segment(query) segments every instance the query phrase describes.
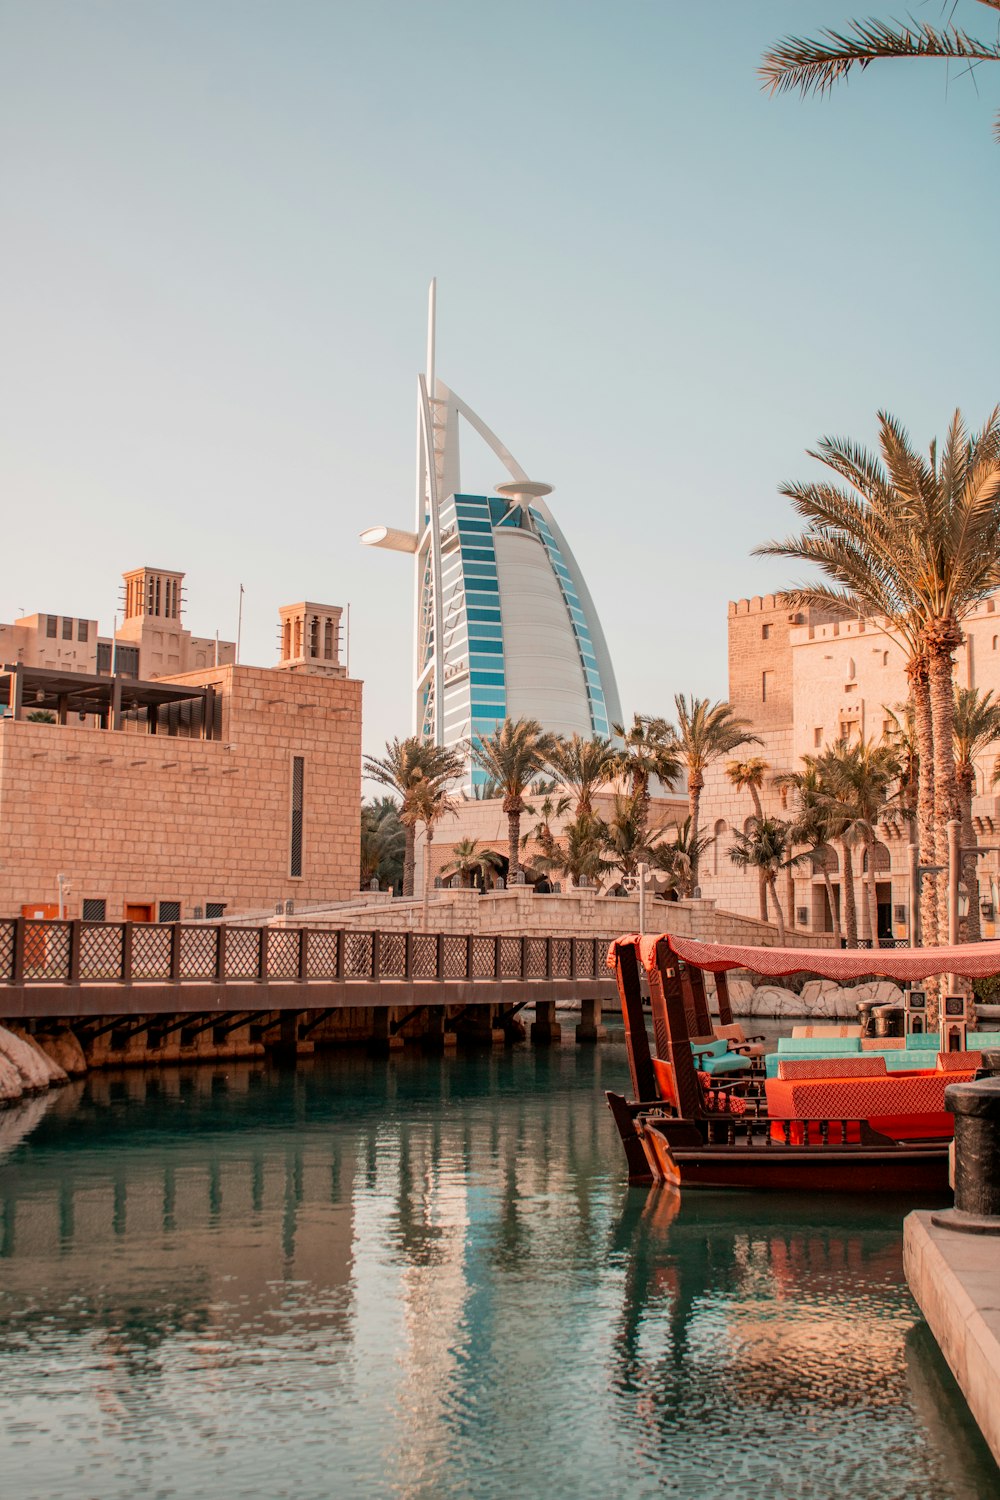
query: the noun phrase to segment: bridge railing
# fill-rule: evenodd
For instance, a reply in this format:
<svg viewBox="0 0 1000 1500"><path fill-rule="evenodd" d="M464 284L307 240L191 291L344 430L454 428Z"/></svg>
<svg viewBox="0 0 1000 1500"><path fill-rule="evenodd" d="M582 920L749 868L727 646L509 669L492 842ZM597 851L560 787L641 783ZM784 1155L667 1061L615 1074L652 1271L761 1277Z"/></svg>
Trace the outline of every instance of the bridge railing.
<svg viewBox="0 0 1000 1500"><path fill-rule="evenodd" d="M175 982L386 981L561 981L607 978L604 964L609 938L408 933L300 928L244 927L198 924L111 923L21 918L0 919L0 984L47 984Z"/></svg>

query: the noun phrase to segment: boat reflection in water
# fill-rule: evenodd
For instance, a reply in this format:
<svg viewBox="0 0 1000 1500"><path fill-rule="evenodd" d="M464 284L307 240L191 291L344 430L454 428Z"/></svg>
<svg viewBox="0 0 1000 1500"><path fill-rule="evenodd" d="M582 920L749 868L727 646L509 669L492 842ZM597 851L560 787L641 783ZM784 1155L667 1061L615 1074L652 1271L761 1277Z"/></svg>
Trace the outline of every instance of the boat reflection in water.
<svg viewBox="0 0 1000 1500"><path fill-rule="evenodd" d="M896 1205L703 1193L681 1201L667 1189L632 1190L621 1184L617 1138L600 1091L624 1069L623 1048L612 1045L442 1060L317 1059L288 1074L254 1067L96 1075L59 1094L0 1164L0 1472L28 1476L22 1495L265 1495L482 1496L725 1495L746 1481L781 1496L977 1496L990 1493L997 1474L904 1288Z"/></svg>

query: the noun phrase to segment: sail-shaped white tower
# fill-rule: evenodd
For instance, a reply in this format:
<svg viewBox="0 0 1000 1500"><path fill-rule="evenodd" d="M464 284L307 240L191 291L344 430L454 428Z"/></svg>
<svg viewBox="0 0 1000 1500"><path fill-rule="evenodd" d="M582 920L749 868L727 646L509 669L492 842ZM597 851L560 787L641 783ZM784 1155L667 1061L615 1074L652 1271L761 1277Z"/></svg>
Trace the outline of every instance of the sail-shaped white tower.
<svg viewBox="0 0 1000 1500"><path fill-rule="evenodd" d="M362 542L415 555L414 733L441 745L456 745L491 732L505 718L534 717L549 732L609 735L611 723L621 718L617 688L604 634L583 577L545 499L552 487L533 481L482 419L435 375L435 281L429 295L427 372L419 377L416 515L414 532L379 526L362 533ZM484 440L510 476L491 496L465 494L460 479L459 419L464 419Z"/></svg>

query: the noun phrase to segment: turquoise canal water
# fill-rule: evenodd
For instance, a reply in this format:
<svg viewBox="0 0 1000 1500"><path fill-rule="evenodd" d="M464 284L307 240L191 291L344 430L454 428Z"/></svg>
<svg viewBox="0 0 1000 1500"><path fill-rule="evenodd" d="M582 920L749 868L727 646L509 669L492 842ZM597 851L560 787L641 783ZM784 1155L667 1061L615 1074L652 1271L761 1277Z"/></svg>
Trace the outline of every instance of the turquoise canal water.
<svg viewBox="0 0 1000 1500"><path fill-rule="evenodd" d="M282 1072L251 1065L97 1075L35 1106L35 1123L12 1113L0 1118L0 1489L10 1500L153 1500L157 1497L402 1497L406 1500L759 1495L782 1500L979 1500L1000 1493L999 1477L903 1284L899 1204L688 1194L629 1189L602 1089L625 1079L624 1049L615 1045L440 1060L335 1056Z"/></svg>

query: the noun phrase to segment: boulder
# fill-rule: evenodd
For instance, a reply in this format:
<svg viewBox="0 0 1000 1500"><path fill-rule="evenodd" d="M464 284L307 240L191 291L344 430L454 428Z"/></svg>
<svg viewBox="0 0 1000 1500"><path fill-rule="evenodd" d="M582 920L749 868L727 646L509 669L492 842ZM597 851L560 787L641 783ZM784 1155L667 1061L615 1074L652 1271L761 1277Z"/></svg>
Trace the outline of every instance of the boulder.
<svg viewBox="0 0 1000 1500"><path fill-rule="evenodd" d="M776 984L762 984L753 989L745 999L741 997L738 1003L734 998L732 1007L734 1014L749 1017L760 1016L777 1017L800 1016L803 1012L801 997L794 992Z"/></svg>
<svg viewBox="0 0 1000 1500"><path fill-rule="evenodd" d="M20 1027L12 1027L13 1034L18 1037L30 1046L46 1068L48 1075L49 1086L61 1086L69 1083L69 1074L45 1050L36 1036Z"/></svg>
<svg viewBox="0 0 1000 1500"><path fill-rule="evenodd" d="M54 1083L68 1081L66 1073L45 1054L41 1049L24 1035L0 1026L0 1054L10 1061L21 1076L26 1092L41 1092Z"/></svg>
<svg viewBox="0 0 1000 1500"><path fill-rule="evenodd" d="M0 1109L16 1104L23 1098L25 1091L24 1083L21 1075L17 1068L4 1056L0 1053Z"/></svg>
<svg viewBox="0 0 1000 1500"><path fill-rule="evenodd" d="M83 1076L88 1070L86 1058L81 1044L72 1031L67 1029L58 1032L39 1034L32 1039L45 1054L70 1077Z"/></svg>
<svg viewBox="0 0 1000 1500"><path fill-rule="evenodd" d="M61 1067L70 1078L84 1076L88 1070L88 1063L81 1043L71 1030L67 1029L58 1032L39 1035L34 1038L37 1044L57 1066Z"/></svg>
<svg viewBox="0 0 1000 1500"><path fill-rule="evenodd" d="M801 996L806 1013L810 1013L820 1002L824 996L840 988L836 981L828 979L814 979L806 982L802 987Z"/></svg>

